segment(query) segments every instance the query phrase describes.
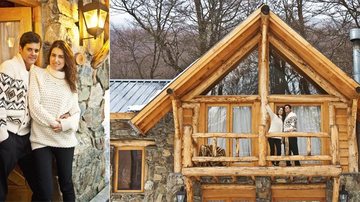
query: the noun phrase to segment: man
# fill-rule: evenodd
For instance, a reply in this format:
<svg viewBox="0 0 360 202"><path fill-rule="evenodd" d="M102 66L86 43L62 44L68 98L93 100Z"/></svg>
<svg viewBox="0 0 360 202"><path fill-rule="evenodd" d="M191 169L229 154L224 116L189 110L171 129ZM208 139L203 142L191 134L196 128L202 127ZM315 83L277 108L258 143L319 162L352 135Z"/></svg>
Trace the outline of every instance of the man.
<svg viewBox="0 0 360 202"><path fill-rule="evenodd" d="M11 59L4 62L0 65L0 201L5 201L8 190L7 183L7 179L10 173L18 163L29 185L33 192L36 193L36 189L35 170L32 165L31 147L29 139L30 133L30 119L28 107L27 94L29 79L29 71L34 65L38 57L41 46L41 39L39 35L33 32L26 32L21 36L19 44L19 53ZM36 201L36 194L33 194L32 200Z"/></svg>
<svg viewBox="0 0 360 202"><path fill-rule="evenodd" d="M296 132L297 130L297 117L295 113L293 111L292 113L292 108L288 103L284 108L286 115L286 117L284 121L284 132ZM299 155L297 141L297 137L289 137L289 154L293 153L293 155ZM298 166L300 166L300 162L299 161L295 161L295 165ZM291 165L290 161L286 161L286 165L288 166L292 166Z"/></svg>

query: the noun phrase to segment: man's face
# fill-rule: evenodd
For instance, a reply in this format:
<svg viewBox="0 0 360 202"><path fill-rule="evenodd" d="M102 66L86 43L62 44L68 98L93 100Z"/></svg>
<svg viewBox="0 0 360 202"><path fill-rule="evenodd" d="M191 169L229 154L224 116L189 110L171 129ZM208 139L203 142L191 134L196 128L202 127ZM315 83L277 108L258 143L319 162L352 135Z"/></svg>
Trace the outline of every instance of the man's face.
<svg viewBox="0 0 360 202"><path fill-rule="evenodd" d="M287 113L291 112L291 108L289 106L285 106L284 110L285 108L285 113Z"/></svg>
<svg viewBox="0 0 360 202"><path fill-rule="evenodd" d="M40 43L27 43L23 48L19 47L19 52L21 55L27 68L28 70L32 64L33 65L36 61L38 57L40 49Z"/></svg>

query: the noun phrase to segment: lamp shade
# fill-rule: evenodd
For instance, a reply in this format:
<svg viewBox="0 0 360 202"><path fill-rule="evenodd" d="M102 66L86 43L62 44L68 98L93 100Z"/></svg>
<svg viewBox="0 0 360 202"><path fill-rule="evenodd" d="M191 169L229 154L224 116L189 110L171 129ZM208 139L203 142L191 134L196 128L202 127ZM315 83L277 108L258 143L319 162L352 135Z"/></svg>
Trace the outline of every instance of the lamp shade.
<svg viewBox="0 0 360 202"><path fill-rule="evenodd" d="M349 195L347 191L346 192L345 187L343 184L342 189L339 193L339 202L348 202Z"/></svg>
<svg viewBox="0 0 360 202"><path fill-rule="evenodd" d="M100 0L94 0L94 1L90 3L83 6L82 9L83 16L85 21L85 25L88 33L96 38L96 36L100 35L104 30L105 23L108 15L108 8L103 4L98 1Z"/></svg>
<svg viewBox="0 0 360 202"><path fill-rule="evenodd" d="M176 192L176 198L177 202L186 202L186 191L185 191L183 186L182 186L179 191Z"/></svg>

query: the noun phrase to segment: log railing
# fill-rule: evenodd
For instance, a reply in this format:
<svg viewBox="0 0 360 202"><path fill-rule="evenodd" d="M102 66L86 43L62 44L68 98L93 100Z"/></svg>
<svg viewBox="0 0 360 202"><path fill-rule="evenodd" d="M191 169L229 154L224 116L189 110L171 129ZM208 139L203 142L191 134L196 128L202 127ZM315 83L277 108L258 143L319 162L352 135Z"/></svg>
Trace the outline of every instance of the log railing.
<svg viewBox="0 0 360 202"><path fill-rule="evenodd" d="M240 147L239 139L252 139L254 143L260 137L256 134L227 133L192 133L191 126L185 126L184 133L184 147L183 156L184 160L183 165L185 167L193 167L193 163L202 162L227 162L225 163L234 162L260 162L261 155L259 155L261 149L266 154L268 150L268 143L264 146L259 145L257 155L252 154L251 156L238 156ZM292 161L296 160L305 161L331 161L333 165L336 165L338 154L337 128L335 126L331 131L331 135L325 132L309 133L302 132L280 133L266 133L266 138L273 137L281 137L285 138L294 137L304 137L308 139L306 147L307 151L306 155L289 155L287 152L285 156L274 156L266 155L263 160L268 162L273 161ZM223 138L236 140L236 148L233 152L233 156L216 156L217 138ZM213 149L213 156L198 156L193 151L196 144L191 143L196 142L198 138L209 138ZM311 155L311 138L321 138L331 143L330 151L326 151L327 155ZM285 147L289 147L286 144ZM329 164L327 162L323 164Z"/></svg>

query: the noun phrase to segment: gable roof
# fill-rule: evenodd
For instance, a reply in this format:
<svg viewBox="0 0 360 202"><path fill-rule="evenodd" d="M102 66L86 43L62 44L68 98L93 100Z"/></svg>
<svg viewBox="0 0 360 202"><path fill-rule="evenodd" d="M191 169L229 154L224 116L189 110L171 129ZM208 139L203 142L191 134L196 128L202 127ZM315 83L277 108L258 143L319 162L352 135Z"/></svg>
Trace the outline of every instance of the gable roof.
<svg viewBox="0 0 360 202"><path fill-rule="evenodd" d="M131 106L144 106L156 96L171 80L167 80L163 79L159 80L130 79L110 79L110 113L118 113L127 112L131 111Z"/></svg>
<svg viewBox="0 0 360 202"><path fill-rule="evenodd" d="M204 92L235 68L239 62L255 49L261 43L262 25L262 16L268 15L268 38L269 44L277 50L281 55L322 88L329 94L338 97L345 102L351 99L359 97L356 89L360 85L349 77L339 68L312 46L277 16L273 13L261 12L269 7L265 5L253 13L245 20L208 51L200 58L192 64L180 75L171 82L167 87L173 90L173 94L179 99L183 101L187 101ZM150 129L167 113L171 110L171 98L166 91L162 91L159 95L144 107L131 121L139 130L140 132L145 133Z"/></svg>

